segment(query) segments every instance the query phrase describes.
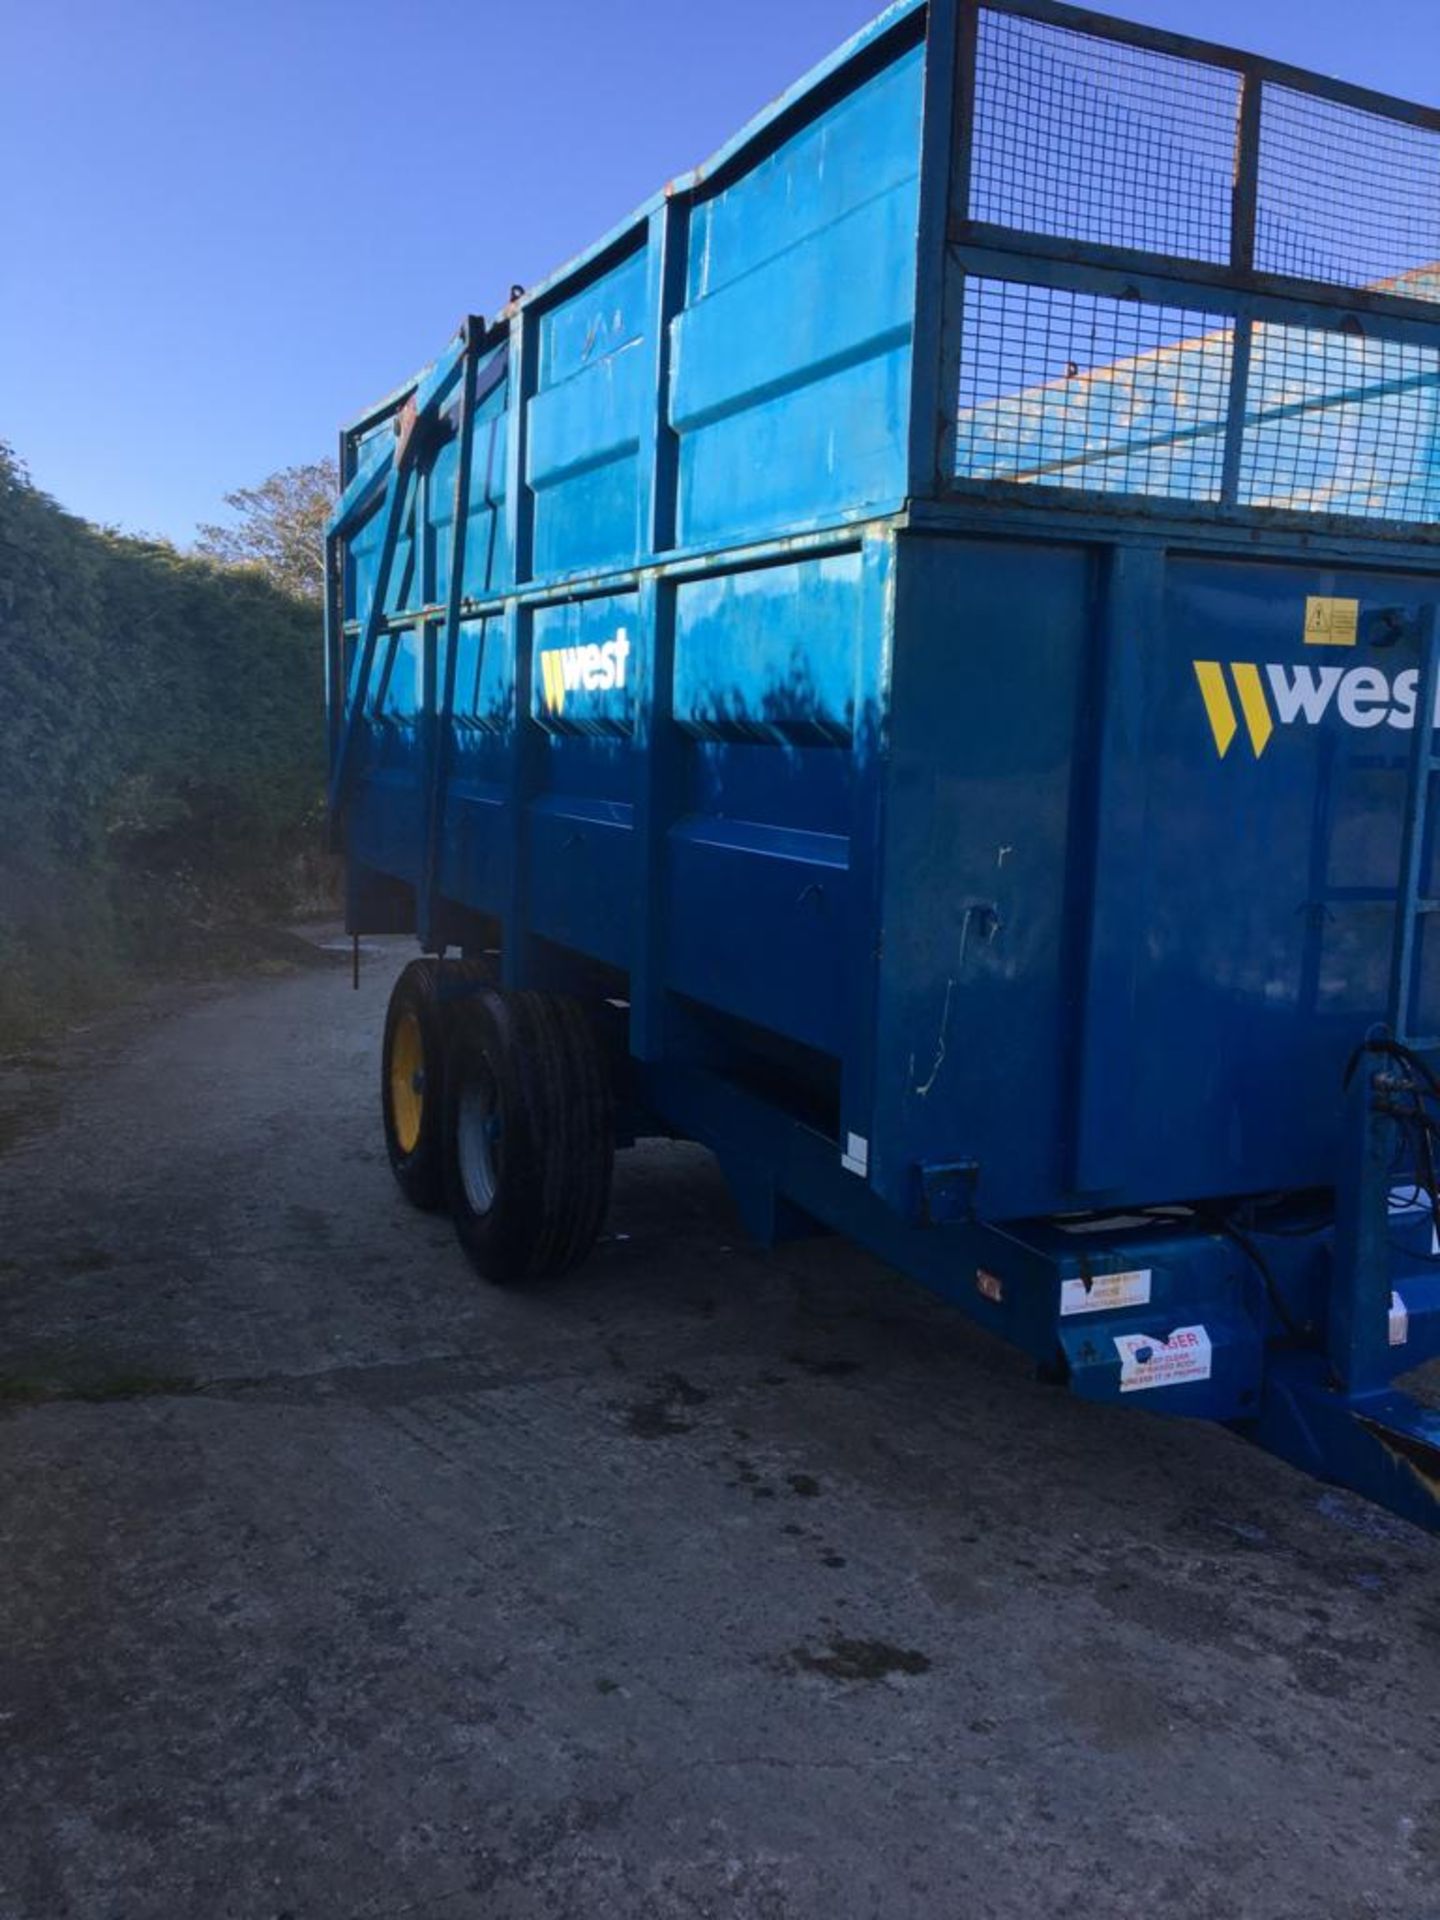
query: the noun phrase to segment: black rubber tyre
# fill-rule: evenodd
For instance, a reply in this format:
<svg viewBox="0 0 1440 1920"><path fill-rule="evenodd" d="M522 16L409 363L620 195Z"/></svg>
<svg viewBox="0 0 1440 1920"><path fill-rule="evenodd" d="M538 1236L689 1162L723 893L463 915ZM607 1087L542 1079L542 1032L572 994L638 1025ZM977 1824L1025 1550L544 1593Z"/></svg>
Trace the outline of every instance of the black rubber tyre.
<svg viewBox="0 0 1440 1920"><path fill-rule="evenodd" d="M394 986L387 1010L382 1047L381 1100L385 1139L390 1165L402 1193L416 1208L437 1210L444 1202L443 1134L447 1018L439 997L439 968L434 960L421 959L408 963Z"/></svg>
<svg viewBox="0 0 1440 1920"><path fill-rule="evenodd" d="M592 1249L608 1208L614 1149L612 1104L603 1050L582 1007L571 999L529 991L505 993L483 988L455 1007L447 1065L444 1140L445 1191L459 1241L481 1277L499 1284L521 1284L558 1275L578 1265Z"/></svg>

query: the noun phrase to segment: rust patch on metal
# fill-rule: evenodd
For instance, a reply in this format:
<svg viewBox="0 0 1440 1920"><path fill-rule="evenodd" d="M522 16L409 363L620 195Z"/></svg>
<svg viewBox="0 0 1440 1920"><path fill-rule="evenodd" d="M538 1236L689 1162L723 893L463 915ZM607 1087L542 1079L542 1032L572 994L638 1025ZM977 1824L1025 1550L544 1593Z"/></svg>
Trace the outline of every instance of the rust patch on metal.
<svg viewBox="0 0 1440 1920"><path fill-rule="evenodd" d="M1440 1448L1410 1436L1397 1434L1376 1421L1357 1415L1359 1425L1376 1439L1395 1460L1407 1467L1433 1499L1440 1503Z"/></svg>

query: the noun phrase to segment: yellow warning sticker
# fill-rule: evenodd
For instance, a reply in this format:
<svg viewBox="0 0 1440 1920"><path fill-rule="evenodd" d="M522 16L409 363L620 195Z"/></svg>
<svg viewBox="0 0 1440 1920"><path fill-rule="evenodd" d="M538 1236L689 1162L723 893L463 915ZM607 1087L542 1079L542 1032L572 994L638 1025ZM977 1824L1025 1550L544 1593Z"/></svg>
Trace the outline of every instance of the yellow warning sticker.
<svg viewBox="0 0 1440 1920"><path fill-rule="evenodd" d="M1304 638L1307 645L1353 646L1357 644L1358 630L1359 602L1355 599L1308 596L1306 602Z"/></svg>

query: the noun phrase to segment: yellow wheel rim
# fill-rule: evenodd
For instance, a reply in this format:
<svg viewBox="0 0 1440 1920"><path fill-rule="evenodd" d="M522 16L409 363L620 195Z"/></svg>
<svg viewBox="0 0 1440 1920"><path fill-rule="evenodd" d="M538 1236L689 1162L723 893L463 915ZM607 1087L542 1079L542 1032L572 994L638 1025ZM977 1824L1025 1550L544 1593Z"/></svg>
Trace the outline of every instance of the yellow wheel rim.
<svg viewBox="0 0 1440 1920"><path fill-rule="evenodd" d="M419 1018L408 1010L399 1019L393 1032L389 1071L389 1089L392 1124L401 1154L410 1155L419 1144L424 1112L424 1043Z"/></svg>

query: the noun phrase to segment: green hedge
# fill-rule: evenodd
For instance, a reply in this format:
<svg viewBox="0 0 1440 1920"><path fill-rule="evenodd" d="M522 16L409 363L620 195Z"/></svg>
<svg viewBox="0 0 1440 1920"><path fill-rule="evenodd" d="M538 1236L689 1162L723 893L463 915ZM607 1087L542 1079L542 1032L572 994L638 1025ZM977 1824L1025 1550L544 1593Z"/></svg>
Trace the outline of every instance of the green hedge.
<svg viewBox="0 0 1440 1920"><path fill-rule="evenodd" d="M318 842L324 754L321 618L316 606L281 594L256 570L221 568L161 544L107 534L64 512L31 484L7 449L0 445L0 1033L42 1024L55 1006L68 1007L104 991L128 971L193 944L198 932L254 908L281 911Z"/></svg>

